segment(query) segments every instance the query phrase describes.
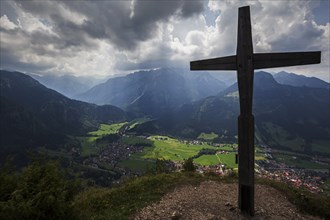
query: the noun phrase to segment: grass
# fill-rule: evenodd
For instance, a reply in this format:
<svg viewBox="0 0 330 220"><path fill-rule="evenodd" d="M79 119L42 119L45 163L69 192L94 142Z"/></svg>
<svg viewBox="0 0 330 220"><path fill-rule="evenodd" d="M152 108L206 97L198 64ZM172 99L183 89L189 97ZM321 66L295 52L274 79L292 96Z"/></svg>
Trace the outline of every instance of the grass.
<svg viewBox="0 0 330 220"><path fill-rule="evenodd" d="M204 166L207 165L217 165L222 163L217 155L203 155L199 157L195 159L194 158L194 162Z"/></svg>
<svg viewBox="0 0 330 220"><path fill-rule="evenodd" d="M87 133L91 136L94 136L99 137L104 136L110 134L114 134L118 133L120 128L124 125L128 123L126 122L122 122L124 123L110 124L112 125L104 124L100 124L100 126L98 130L91 132Z"/></svg>
<svg viewBox="0 0 330 220"><path fill-rule="evenodd" d="M238 166L235 162L235 153L230 153L226 154L219 154L217 155L221 161L223 163L227 165L227 167L232 168L237 168Z"/></svg>
<svg viewBox="0 0 330 220"><path fill-rule="evenodd" d="M214 139L218 137L218 135L212 132L213 133L204 133L204 132L200 134L197 138L197 139L201 139L207 141L213 141Z"/></svg>
<svg viewBox="0 0 330 220"><path fill-rule="evenodd" d="M111 189L105 188L97 188L89 189L81 193L76 197L73 208L79 213L78 218L83 220L86 219L96 219L94 220L103 219L131 219L138 210L152 203L159 201L161 197L175 188L176 186L188 184L196 185L206 180L229 181L233 182L234 180L227 178L221 178L213 176L206 176L190 173L173 173L169 174L161 174L134 178L130 180L123 185L119 187Z"/></svg>

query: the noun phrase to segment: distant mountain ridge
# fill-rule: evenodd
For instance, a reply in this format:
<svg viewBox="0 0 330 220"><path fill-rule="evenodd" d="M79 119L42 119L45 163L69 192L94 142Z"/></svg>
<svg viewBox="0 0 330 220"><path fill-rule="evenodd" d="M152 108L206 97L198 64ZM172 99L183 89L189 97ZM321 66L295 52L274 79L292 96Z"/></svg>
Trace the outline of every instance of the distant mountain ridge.
<svg viewBox="0 0 330 220"><path fill-rule="evenodd" d="M141 71L121 77L109 79L108 81L92 88L88 91L75 97L80 100L98 104L111 104L136 113L144 115L158 116L168 111L178 108L183 104L192 102L208 96L216 94L226 88L226 84L216 79L206 72L190 72L180 69L166 68L147 71Z"/></svg>
<svg viewBox="0 0 330 220"><path fill-rule="evenodd" d="M298 87L307 86L305 87L319 88L323 88L330 89L330 83L328 83L318 78L314 77L307 77L303 75L298 75L293 73L289 73L282 71L281 72L274 74L274 78L277 82L281 84L294 86Z"/></svg>
<svg viewBox="0 0 330 220"><path fill-rule="evenodd" d="M100 83L105 80L102 80L91 77L79 77L68 75L59 76L55 75L47 75L41 76L33 74L27 74L38 81L42 84L51 89L55 90L64 95L70 98L74 97L76 95L84 92L88 90L94 86Z"/></svg>

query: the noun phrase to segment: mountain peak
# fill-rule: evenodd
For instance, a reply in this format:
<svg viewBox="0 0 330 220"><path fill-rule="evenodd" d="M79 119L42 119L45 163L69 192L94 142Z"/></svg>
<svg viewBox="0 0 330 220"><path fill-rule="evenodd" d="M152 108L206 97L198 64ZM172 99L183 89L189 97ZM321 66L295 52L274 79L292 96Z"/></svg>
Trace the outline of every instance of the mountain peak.
<svg viewBox="0 0 330 220"><path fill-rule="evenodd" d="M268 72L262 71L257 71L259 72L255 72L254 77L255 80L266 80L276 83L275 79L274 79L273 75Z"/></svg>

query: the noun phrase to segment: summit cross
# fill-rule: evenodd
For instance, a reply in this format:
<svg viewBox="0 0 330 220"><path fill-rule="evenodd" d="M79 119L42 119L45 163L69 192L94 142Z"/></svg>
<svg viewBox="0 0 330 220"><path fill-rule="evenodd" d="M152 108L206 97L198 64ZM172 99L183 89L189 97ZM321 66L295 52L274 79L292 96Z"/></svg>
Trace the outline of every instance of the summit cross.
<svg viewBox="0 0 330 220"><path fill-rule="evenodd" d="M238 171L239 175L238 192L238 206L242 213L246 213L250 215L254 215L254 169L255 159L254 136L254 117L252 113L253 87L254 69L260 69L290 66L313 64L320 63L321 51L304 52L270 53L253 53L252 36L250 16L250 10L249 6L239 7L238 20L237 51L237 55L225 57L202 60L194 61L190 62L190 70L237 70L237 77L239 93L240 110L240 114L238 118Z"/></svg>

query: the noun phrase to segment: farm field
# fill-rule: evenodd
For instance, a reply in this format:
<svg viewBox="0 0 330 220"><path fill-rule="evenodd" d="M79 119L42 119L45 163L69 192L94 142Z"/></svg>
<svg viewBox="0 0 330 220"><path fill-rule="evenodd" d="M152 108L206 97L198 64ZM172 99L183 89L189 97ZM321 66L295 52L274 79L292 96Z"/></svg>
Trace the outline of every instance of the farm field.
<svg viewBox="0 0 330 220"><path fill-rule="evenodd" d="M140 164L143 164L143 160L148 162L153 161L156 159L161 159L170 160L176 162L181 162L184 160L194 156L198 154L200 150L205 149L210 149L220 151L233 151L233 148L229 145L224 145L220 147L211 146L205 143L200 142L197 144L188 143L187 141L180 141L180 140L165 136L151 136L147 139L139 138L142 143L149 140L152 144L148 147L145 147L142 152L133 154L129 159L122 162L121 165L132 166L136 165L136 167L141 166ZM194 159L194 162L203 165L214 165L222 163L227 165L228 168L236 168L237 166L235 163L235 155L234 151L229 153L220 154L214 155L203 155L199 157ZM125 137L127 142L131 142L137 144L139 140L137 137Z"/></svg>

